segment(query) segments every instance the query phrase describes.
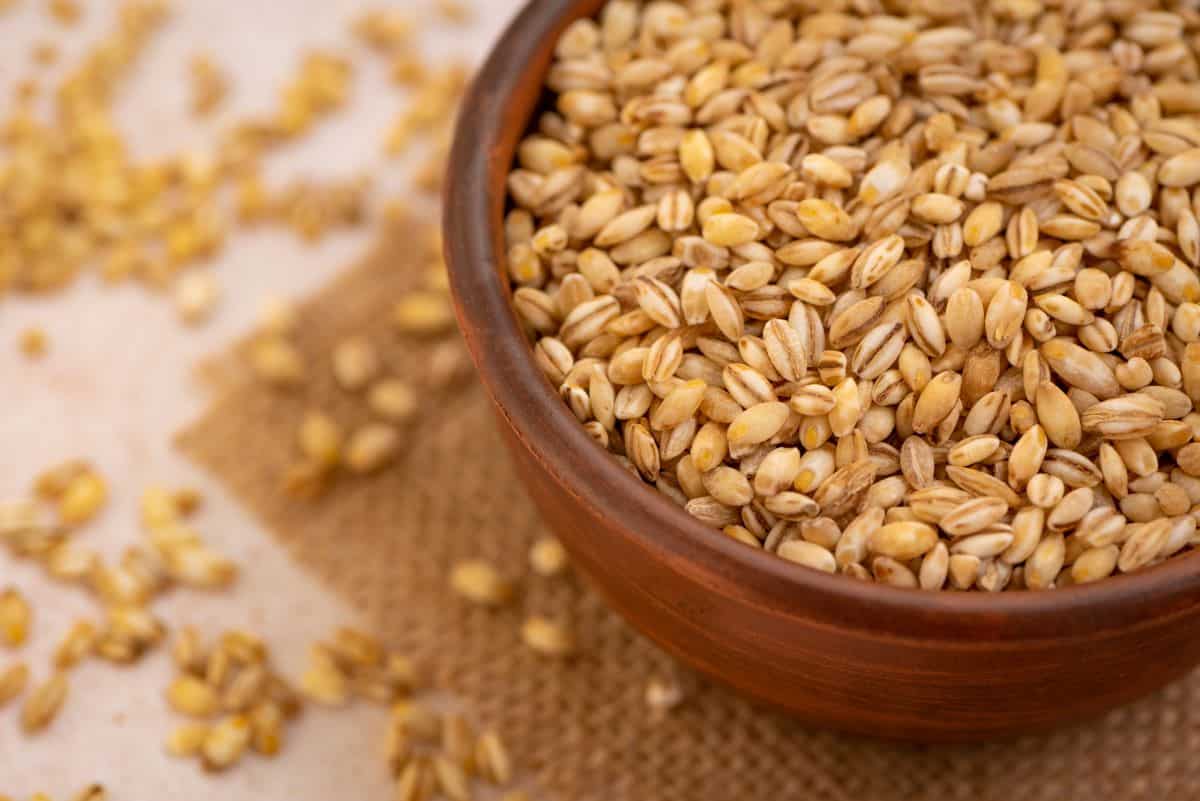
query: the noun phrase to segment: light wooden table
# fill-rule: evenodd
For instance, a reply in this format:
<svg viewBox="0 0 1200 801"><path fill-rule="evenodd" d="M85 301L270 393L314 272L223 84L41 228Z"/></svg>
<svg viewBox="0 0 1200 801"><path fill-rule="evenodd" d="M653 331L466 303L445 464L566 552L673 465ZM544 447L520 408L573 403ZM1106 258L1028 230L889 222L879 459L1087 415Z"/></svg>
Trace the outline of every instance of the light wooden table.
<svg viewBox="0 0 1200 801"><path fill-rule="evenodd" d="M87 277L63 294L40 300L0 299L0 498L21 497L35 472L64 458L87 458L99 467L113 486L112 500L101 518L78 536L113 557L138 537L136 503L144 485L164 482L197 487L207 498L196 524L212 543L244 566L235 591L225 596L176 591L153 606L172 624L195 623L210 634L237 625L266 634L285 674L298 675L309 643L356 616L297 567L262 529L211 479L170 449L171 435L204 410L207 395L191 374L196 361L221 349L252 326L264 297L304 295L322 285L366 247L369 231L336 234L310 249L281 229L235 234L213 267L225 291L215 319L199 330L182 327L170 303L137 287L106 288ZM222 122L271 107L307 47L338 47L353 52L356 66L352 104L305 140L268 160L268 180L283 182L301 176L337 178L370 169L379 201L404 190L404 164L383 164L381 142L404 97L387 83L385 63L352 43L347 24L363 9L384 4L355 0L176 0L174 13L119 94L119 120L135 154L150 157L209 145ZM379 755L383 712L363 706L334 712L312 708L288 730L289 740L277 760L249 758L228 774L214 776L164 755L162 739L178 719L168 712L162 693L171 675L168 655L161 650L129 670L94 661L74 670L69 700L50 730L31 740L18 733L16 704L0 712L0 793L23 800L39 790L60 801L94 780L105 784L113 800L172 799L388 799L392 791ZM26 0L0 18L0 95L30 71L30 48L39 41L59 42L64 65L111 24L115 0L84 0L86 19L69 31L47 19L40 0ZM0 551L0 585L15 584L34 602L32 642L19 652L39 679L46 675L50 652L74 619L98 611L86 594L46 582L35 567L13 561ZM519 4L518 0L477 2L477 21L468 29L444 30L428 38L425 49L440 58L455 52L476 61ZM200 125L188 114L187 63L199 51L208 52L232 77L233 93L221 114ZM41 362L28 363L15 348L19 332L36 324L51 335L51 354ZM402 0L394 5L420 12L433 0ZM0 647L0 666L14 656Z"/></svg>

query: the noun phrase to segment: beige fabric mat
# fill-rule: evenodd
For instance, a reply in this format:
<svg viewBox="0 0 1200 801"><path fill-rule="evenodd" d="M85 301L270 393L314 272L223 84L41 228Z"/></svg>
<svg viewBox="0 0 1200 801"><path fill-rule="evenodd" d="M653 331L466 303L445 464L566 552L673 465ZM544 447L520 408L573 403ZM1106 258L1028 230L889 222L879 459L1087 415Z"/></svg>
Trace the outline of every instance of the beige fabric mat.
<svg viewBox="0 0 1200 801"><path fill-rule="evenodd" d="M389 312L396 298L415 283L420 265L416 226L400 224L385 234L376 250L303 307L299 343L315 368L312 382L301 393L281 395L244 379L236 354L223 355L203 370L220 395L208 414L178 438L183 451L222 479L302 563L364 612L395 646L410 652L427 668L436 686L459 696L480 721L501 729L519 766L549 798L564 801L737 801L800 799L807 801L1101 801L1194 801L1200 797L1200 673L1087 726L1008 743L969 747L917 747L875 742L811 730L688 674L638 636L574 579L525 577L519 602L498 612L471 607L450 593L445 577L451 563L480 554L515 576L526 574L526 550L540 533L538 519L511 470L483 391L472 382L426 400L423 422L410 431L408 451L398 464L376 477L343 481L322 501L306 505L279 493L279 477L293 454L292 433L302 412L311 406L330 410L347 425L365 419L360 400L337 389L327 368L330 345L347 334L367 333L397 373L420 377L425 347L400 340L389 327ZM567 616L580 634L581 654L565 664L537 657L518 643L522 616L534 611ZM686 702L665 716L650 715L642 698L648 677L678 675L689 690Z"/></svg>

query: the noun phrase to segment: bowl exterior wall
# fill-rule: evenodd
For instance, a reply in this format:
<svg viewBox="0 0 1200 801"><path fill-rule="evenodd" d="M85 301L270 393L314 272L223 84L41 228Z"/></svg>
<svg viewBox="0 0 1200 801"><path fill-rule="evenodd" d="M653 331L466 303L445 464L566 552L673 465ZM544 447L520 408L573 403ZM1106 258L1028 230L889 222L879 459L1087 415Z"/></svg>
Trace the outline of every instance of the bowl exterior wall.
<svg viewBox="0 0 1200 801"><path fill-rule="evenodd" d="M793 610L766 608L736 594L713 592L725 581L712 581L703 569L646 545L654 535L632 537L572 492L505 426L505 437L519 475L548 525L567 547L575 567L633 627L686 664L762 702L785 710L810 723L864 735L928 742L977 741L1032 732L1089 717L1153 691L1200 661L1200 641L1195 636L1198 612L1171 619L1148 619L1139 626L1102 632L1089 639L1042 639L1017 642L939 640L934 631L929 638L902 638L846 627L831 618L828 598L797 596Z"/></svg>

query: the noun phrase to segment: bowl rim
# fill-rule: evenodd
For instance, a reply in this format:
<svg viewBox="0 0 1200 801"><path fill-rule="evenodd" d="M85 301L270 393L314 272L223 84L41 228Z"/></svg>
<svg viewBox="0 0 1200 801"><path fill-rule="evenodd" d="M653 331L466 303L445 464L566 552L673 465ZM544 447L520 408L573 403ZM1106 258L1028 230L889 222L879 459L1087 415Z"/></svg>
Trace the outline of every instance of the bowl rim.
<svg viewBox="0 0 1200 801"><path fill-rule="evenodd" d="M717 592L734 596L773 615L802 617L903 637L963 641L981 636L1013 642L1046 638L1093 637L1099 632L1160 623L1200 604L1200 552L1176 556L1146 570L1056 590L991 593L943 592L898 588L804 568L720 535L626 470L592 441L534 363L532 346L523 333L509 302L502 220L506 202L505 178L517 145L537 105L553 50L551 43L571 20L596 13L605 0L531 0L514 18L494 46L465 96L450 158L443 211L445 252L459 324L489 396L520 444L561 487L597 516L610 519L624 536L645 550L674 557L673 564Z"/></svg>

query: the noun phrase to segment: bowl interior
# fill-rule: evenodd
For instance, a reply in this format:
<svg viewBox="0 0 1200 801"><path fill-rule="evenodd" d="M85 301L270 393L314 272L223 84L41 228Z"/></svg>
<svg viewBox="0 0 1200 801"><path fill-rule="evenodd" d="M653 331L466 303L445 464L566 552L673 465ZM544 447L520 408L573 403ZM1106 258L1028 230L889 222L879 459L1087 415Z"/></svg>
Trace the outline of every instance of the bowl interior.
<svg viewBox="0 0 1200 801"><path fill-rule="evenodd" d="M1200 553L1175 556L1152 568L1090 584L1043 592L1027 591L996 593L927 592L861 582L804 568L739 543L700 523L657 491L626 472L589 438L533 362L532 349L509 303L503 235L507 176L518 144L544 99L542 85L558 34L573 20L597 13L605 0L533 0L512 22L481 69L464 103L451 158L444 215L446 252L460 323L480 375L498 410L521 443L577 502L593 507L617 522L626 535L651 551L683 559L714 592L733 594L780 614L831 619L835 623L906 636L952 640L984 637L1016 641L1049 637L1085 637L1108 628L1129 627L1145 620L1182 613L1200 602Z"/></svg>

